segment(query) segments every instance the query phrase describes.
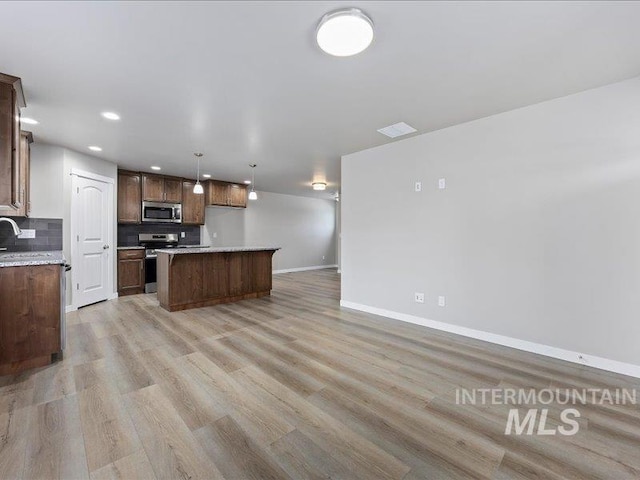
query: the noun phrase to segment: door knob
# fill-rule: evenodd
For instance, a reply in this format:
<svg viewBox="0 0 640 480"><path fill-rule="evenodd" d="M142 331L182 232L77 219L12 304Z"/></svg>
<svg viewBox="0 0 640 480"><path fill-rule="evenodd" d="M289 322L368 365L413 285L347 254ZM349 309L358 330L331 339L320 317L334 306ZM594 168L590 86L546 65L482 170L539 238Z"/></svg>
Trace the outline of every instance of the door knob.
<svg viewBox="0 0 640 480"><path fill-rule="evenodd" d="M104 245L103 248L105 250L109 249L111 247L108 245Z"/></svg>

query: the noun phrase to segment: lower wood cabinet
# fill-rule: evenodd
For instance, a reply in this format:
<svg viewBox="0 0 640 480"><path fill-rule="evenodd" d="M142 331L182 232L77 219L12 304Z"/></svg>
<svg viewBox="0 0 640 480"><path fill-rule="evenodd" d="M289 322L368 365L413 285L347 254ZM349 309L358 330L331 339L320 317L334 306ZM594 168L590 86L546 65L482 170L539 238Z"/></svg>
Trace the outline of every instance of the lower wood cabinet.
<svg viewBox="0 0 640 480"><path fill-rule="evenodd" d="M61 352L61 265L35 265L31 266L1 267L0 273L0 376L50 364L53 355Z"/></svg>
<svg viewBox="0 0 640 480"><path fill-rule="evenodd" d="M130 250L118 250L118 295L121 296L144 293L145 283L144 259L145 253L144 249L134 249Z"/></svg>

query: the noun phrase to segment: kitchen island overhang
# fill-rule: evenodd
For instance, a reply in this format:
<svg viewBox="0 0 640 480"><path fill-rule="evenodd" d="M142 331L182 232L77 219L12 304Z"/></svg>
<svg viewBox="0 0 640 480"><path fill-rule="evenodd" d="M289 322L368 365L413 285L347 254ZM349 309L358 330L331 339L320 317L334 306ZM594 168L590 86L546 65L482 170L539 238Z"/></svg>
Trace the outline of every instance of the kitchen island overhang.
<svg viewBox="0 0 640 480"><path fill-rule="evenodd" d="M168 311L175 311L208 306L270 295L272 284L272 256L281 247L212 247L208 248L161 249L157 251L157 294L160 305Z"/></svg>

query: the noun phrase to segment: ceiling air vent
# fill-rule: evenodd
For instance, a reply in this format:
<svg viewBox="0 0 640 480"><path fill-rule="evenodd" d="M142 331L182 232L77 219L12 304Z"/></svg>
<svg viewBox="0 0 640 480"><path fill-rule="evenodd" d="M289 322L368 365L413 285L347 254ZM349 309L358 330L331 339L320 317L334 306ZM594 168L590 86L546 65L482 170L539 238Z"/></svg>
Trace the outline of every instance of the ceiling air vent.
<svg viewBox="0 0 640 480"><path fill-rule="evenodd" d="M404 122L400 122L395 124L379 129L377 131L391 138L394 138L416 132L417 130Z"/></svg>

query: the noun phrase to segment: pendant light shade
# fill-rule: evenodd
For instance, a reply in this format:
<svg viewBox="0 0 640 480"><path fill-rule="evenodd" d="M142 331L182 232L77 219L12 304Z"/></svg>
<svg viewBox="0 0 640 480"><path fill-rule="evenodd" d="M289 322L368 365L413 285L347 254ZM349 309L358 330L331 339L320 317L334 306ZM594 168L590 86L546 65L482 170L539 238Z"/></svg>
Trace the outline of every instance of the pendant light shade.
<svg viewBox="0 0 640 480"><path fill-rule="evenodd" d="M195 186L194 184L193 193L196 194L204 194L204 190L202 185L200 183L200 160L203 155L202 153L194 153L194 157L195 155L197 159L197 180Z"/></svg>
<svg viewBox="0 0 640 480"><path fill-rule="evenodd" d="M248 199L251 200L257 200L258 198L257 194L255 191L255 174L254 170L256 166L256 164L252 164L248 165L250 166L252 170L252 174L251 191L249 192Z"/></svg>

